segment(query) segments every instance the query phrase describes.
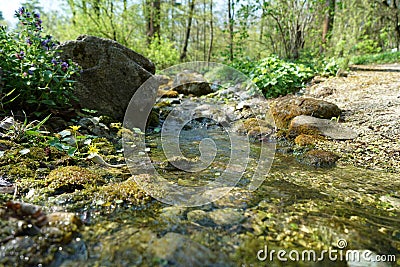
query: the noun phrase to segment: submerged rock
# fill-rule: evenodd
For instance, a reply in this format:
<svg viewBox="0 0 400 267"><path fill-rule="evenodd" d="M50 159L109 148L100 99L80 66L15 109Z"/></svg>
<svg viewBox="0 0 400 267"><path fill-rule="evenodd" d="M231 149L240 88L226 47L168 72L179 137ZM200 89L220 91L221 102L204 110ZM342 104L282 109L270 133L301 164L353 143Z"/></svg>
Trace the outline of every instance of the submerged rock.
<svg viewBox="0 0 400 267"><path fill-rule="evenodd" d="M297 116L306 115L315 117L320 118L329 119L333 117L340 117L341 111L338 106L332 103L326 101L309 98L304 98L292 96L284 96L286 97L278 98L271 106L271 111L275 121L276 126L280 129L287 129L289 125L291 120Z"/></svg>
<svg viewBox="0 0 400 267"><path fill-rule="evenodd" d="M302 155L299 159L301 163L312 166L317 167L330 167L334 166L339 158L339 156L332 152L320 150L311 150Z"/></svg>
<svg viewBox="0 0 400 267"><path fill-rule="evenodd" d="M329 120L325 119L321 119L309 116L302 115L296 117L291 121L289 129L288 135L293 137L301 134L316 135L320 135L328 137L333 139L340 140L346 140L355 139L358 135L355 131L347 127L343 126L339 123Z"/></svg>
<svg viewBox="0 0 400 267"><path fill-rule="evenodd" d="M77 79L76 88L75 92L81 106L90 109L96 110L104 115L108 115L116 119L122 119L131 98L139 87L155 72L155 66L150 60L112 40L91 36L82 35L75 41L69 41L60 45L57 49L62 50L61 55L62 58L69 58L80 65L83 69L81 74Z"/></svg>
<svg viewBox="0 0 400 267"><path fill-rule="evenodd" d="M0 248L0 266L58 266L65 260L86 260L87 256L85 244L78 238L78 236L82 223L73 213L59 212L47 214L43 212L41 207L27 203L10 201L6 203L6 208L0 208L0 241L2 245Z"/></svg>
<svg viewBox="0 0 400 267"><path fill-rule="evenodd" d="M149 247L149 251L153 256L153 258L156 258L163 262L168 266L190 266L194 267L199 266L216 266L218 258L211 250L204 246L180 234L170 232L161 238L154 241Z"/></svg>

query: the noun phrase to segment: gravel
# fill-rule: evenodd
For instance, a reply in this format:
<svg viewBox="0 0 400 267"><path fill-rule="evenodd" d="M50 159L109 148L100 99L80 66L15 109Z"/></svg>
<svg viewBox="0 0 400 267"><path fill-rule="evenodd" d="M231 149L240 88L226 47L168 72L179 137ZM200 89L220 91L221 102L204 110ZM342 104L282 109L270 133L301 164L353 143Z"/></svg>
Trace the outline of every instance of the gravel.
<svg viewBox="0 0 400 267"><path fill-rule="evenodd" d="M350 164L365 167L370 169L383 170L389 172L400 173L400 72L364 71L351 72L347 77L335 77L314 85L305 90L305 96L314 96L313 93L322 89L331 88L331 94L319 96L319 98L336 104L344 111L340 120L344 120L343 125L351 128L356 131L359 135L356 139L346 141L324 140L317 142L317 148L328 150L338 154L342 157L337 164Z"/></svg>

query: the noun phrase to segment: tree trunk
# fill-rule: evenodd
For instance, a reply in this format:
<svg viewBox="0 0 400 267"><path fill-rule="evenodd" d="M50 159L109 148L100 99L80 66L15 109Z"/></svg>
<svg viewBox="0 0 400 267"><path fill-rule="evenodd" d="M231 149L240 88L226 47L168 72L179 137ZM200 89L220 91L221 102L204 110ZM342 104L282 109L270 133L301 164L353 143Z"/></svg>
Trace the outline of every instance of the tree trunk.
<svg viewBox="0 0 400 267"><path fill-rule="evenodd" d="M207 61L210 62L211 58L212 51L213 45L214 34L213 19L213 0L210 0L210 42L209 46L208 53Z"/></svg>
<svg viewBox="0 0 400 267"><path fill-rule="evenodd" d="M154 38L155 37L159 38L160 34L160 21L161 5L161 1L159 0L147 0L146 3L145 14L147 22L147 43L150 45Z"/></svg>
<svg viewBox="0 0 400 267"><path fill-rule="evenodd" d="M336 0L326 0L326 12L323 24L322 31L322 40L320 50L321 53L325 52L325 47L327 43L327 42L330 38L332 30L334 20L335 12L335 4Z"/></svg>
<svg viewBox="0 0 400 267"><path fill-rule="evenodd" d="M187 50L190 37L190 34L193 17L194 10L195 4L195 0L191 0L190 2L189 0L189 7L188 24L186 30L186 32L183 49L181 54L180 57L180 61L183 61L187 56Z"/></svg>
<svg viewBox="0 0 400 267"><path fill-rule="evenodd" d="M229 57L230 61L233 61L233 45L234 40L233 23L234 23L233 18L233 12L232 7L231 0L228 0L228 18L229 36Z"/></svg>

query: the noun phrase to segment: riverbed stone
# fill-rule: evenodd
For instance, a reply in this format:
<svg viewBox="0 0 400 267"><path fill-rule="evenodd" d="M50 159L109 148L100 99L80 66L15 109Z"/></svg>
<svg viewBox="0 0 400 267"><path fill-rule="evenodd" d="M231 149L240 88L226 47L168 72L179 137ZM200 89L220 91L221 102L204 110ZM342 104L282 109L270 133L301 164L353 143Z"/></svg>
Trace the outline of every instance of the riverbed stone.
<svg viewBox="0 0 400 267"><path fill-rule="evenodd" d="M316 135L320 135L328 137L337 140L348 140L355 139L358 135L355 131L350 128L343 126L339 123L331 120L325 119L321 119L310 116L301 115L296 117L291 121L288 133L289 136L293 137L297 136L301 134Z"/></svg>
<svg viewBox="0 0 400 267"><path fill-rule="evenodd" d="M210 212L209 211L209 216L216 225L221 226L229 226L241 223L245 218L244 214L236 209L232 208L226 208L224 209L216 209Z"/></svg>
<svg viewBox="0 0 400 267"><path fill-rule="evenodd" d="M196 72L188 70L184 70L183 72L177 74L174 80L173 85L173 90L185 95L190 95L199 96L206 95L213 92L211 87L204 77L200 74Z"/></svg>
<svg viewBox="0 0 400 267"><path fill-rule="evenodd" d="M103 115L108 115L116 119L122 119L131 98L139 87L155 72L155 66L151 61L138 53L112 40L86 35L81 35L74 41L68 41L60 45L57 49L61 50L61 58L66 59L71 59L82 67L82 71L75 85L75 93L81 106L89 109L96 110Z"/></svg>
<svg viewBox="0 0 400 267"><path fill-rule="evenodd" d="M307 165L315 167L330 167L334 166L339 158L339 156L334 153L329 151L319 150L311 150L309 151L308 151L299 158L300 162Z"/></svg>
<svg viewBox="0 0 400 267"><path fill-rule="evenodd" d="M287 129L289 125L291 120L297 116L304 115L312 116L318 118L330 119L333 117L339 117L341 113L340 108L336 105L332 103L326 101L310 98L306 98L289 95L284 97L279 98L271 104L271 112L274 118L276 126L280 129Z"/></svg>
<svg viewBox="0 0 400 267"><path fill-rule="evenodd" d="M176 233L170 232L161 238L154 241L149 247L149 251L153 256L153 257L161 260L166 261L168 266L194 266L192 267L201 266L213 266L216 264L217 258L212 251L208 248L198 243L183 235Z"/></svg>

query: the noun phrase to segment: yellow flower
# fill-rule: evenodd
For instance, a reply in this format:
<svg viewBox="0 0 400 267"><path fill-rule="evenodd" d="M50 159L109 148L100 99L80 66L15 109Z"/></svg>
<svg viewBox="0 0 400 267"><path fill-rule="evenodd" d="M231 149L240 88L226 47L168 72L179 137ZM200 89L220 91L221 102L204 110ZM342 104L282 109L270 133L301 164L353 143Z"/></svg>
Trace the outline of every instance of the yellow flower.
<svg viewBox="0 0 400 267"><path fill-rule="evenodd" d="M74 133L77 132L80 128L82 126L80 126L72 125L74 126L70 126L70 127L73 133L74 131Z"/></svg>
<svg viewBox="0 0 400 267"><path fill-rule="evenodd" d="M90 145L89 145L88 149L88 153L91 154L97 154L99 153L99 149L97 148L95 144L94 145L92 144Z"/></svg>

